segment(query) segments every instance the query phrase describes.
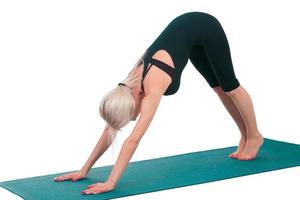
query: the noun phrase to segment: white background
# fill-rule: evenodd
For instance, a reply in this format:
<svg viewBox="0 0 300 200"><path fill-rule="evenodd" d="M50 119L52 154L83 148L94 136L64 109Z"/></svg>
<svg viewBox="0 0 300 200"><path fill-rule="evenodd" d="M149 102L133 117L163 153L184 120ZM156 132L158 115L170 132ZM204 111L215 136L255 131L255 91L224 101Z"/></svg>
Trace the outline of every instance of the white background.
<svg viewBox="0 0 300 200"><path fill-rule="evenodd" d="M300 45L299 4L295 1L236 1L160 1L64 1L60 0L42 1L10 1L0 2L0 159L0 181L30 177L80 169L88 157L101 134L105 124L98 112L100 100L105 93L124 79L137 60L171 20L178 15L190 11L200 11L209 13L217 17L223 26L229 42L235 71L237 78L251 96L253 102L259 130L265 137L300 144L299 115L300 111L299 82L300 63L299 58ZM131 161L142 160L222 147L237 145L239 140L239 130L217 96L189 61L182 75L181 86L177 93L163 98L153 121L139 145ZM232 179L127 197L127 199L163 199L176 197L190 199L209 199L222 198L241 199L265 198L280 199L284 198L299 199L299 167L291 168ZM98 160L94 167L113 164L118 154L113 155L110 147L107 152ZM117 137L117 154L123 142L133 129L135 122L130 122ZM19 199L14 195L1 189L0 199Z"/></svg>

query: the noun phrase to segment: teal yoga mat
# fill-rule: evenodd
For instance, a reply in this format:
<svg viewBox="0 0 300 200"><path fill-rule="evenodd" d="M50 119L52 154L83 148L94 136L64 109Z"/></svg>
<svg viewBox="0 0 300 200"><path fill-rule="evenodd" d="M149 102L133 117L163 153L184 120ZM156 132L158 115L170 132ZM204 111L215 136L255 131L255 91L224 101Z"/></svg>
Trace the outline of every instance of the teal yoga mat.
<svg viewBox="0 0 300 200"><path fill-rule="evenodd" d="M80 192L88 187L87 186L96 182L104 182L109 175L113 165L94 168L91 169L86 179L83 179L76 182L67 181L63 182L54 182L53 178L67 172L15 180L0 182L0 186L3 187L27 200L81 200L85 199L94 200L109 199L150 192L215 181L280 169L298 166L300 165L300 145L265 138L265 142L261 148L259 154L255 160L247 161L241 161L234 159L228 157L228 154L234 151L236 146L210 150L189 153L153 159L138 161L129 163L118 183L115 189L109 192L93 195L82 195Z"/></svg>

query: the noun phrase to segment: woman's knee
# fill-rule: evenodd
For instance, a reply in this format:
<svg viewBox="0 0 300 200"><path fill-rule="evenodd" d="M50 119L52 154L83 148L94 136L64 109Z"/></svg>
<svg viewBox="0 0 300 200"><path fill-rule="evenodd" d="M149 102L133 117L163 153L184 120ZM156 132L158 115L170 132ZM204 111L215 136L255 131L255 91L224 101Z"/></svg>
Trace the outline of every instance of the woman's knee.
<svg viewBox="0 0 300 200"><path fill-rule="evenodd" d="M224 93L223 88L222 90L221 86L215 86L211 88L214 89L212 90L218 94L223 93Z"/></svg>
<svg viewBox="0 0 300 200"><path fill-rule="evenodd" d="M235 96L239 93L240 89L240 83L239 85L234 87L230 89L224 90L225 93L230 96Z"/></svg>
<svg viewBox="0 0 300 200"><path fill-rule="evenodd" d="M240 87L240 83L237 83L236 85L228 87L220 86L222 85L214 86L212 87L213 91L217 93L218 94L226 94L230 96L236 95L239 91Z"/></svg>
<svg viewBox="0 0 300 200"><path fill-rule="evenodd" d="M221 86L223 90L226 94L231 96L237 94L239 90L240 86L240 82L235 78L231 78L233 79L229 79L225 82L224 80L221 85Z"/></svg>

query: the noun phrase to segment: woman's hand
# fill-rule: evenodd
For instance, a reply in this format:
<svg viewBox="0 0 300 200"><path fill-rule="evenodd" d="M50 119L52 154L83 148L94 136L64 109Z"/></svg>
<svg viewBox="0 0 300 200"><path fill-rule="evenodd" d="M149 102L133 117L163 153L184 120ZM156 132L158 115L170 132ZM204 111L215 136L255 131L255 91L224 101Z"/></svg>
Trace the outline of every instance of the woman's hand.
<svg viewBox="0 0 300 200"><path fill-rule="evenodd" d="M76 180L82 179L86 177L86 174L81 171L77 171L79 172L74 172L62 175L54 178L54 181L58 182L60 181L71 180L73 182L78 181Z"/></svg>
<svg viewBox="0 0 300 200"><path fill-rule="evenodd" d="M103 183L96 183L88 186L88 189L85 190L80 193L82 194L97 194L110 191L114 189L115 187L115 185L109 182L105 182Z"/></svg>

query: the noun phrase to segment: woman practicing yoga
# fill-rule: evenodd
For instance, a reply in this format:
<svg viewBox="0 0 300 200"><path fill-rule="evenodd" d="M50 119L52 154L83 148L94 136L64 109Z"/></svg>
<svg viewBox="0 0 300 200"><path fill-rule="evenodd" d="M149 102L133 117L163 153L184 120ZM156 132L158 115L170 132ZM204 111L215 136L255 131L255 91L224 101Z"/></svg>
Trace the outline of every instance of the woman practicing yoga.
<svg viewBox="0 0 300 200"><path fill-rule="evenodd" d="M237 150L228 156L240 160L250 160L255 158L263 142L263 137L257 127L255 115L252 102L250 97L246 90L241 86L234 73L229 47L225 33L219 21L213 16L209 14L201 12L187 12L173 19L163 31L147 49L130 72L124 81L120 83L103 97L99 108L101 117L106 121L106 126L101 137L87 161L80 171L66 174L55 178L55 181L73 180L73 182L86 176L88 172L96 161L107 149L113 141L117 132L131 121L136 119L139 114L141 114L132 132L124 142L117 160L108 179L103 183L95 183L82 192L82 194L95 194L109 191L114 189L118 181L134 153L142 137L145 133L153 118L163 95L172 95L179 90L181 74L189 59L196 69L205 79L221 100L240 130L241 136Z"/></svg>

